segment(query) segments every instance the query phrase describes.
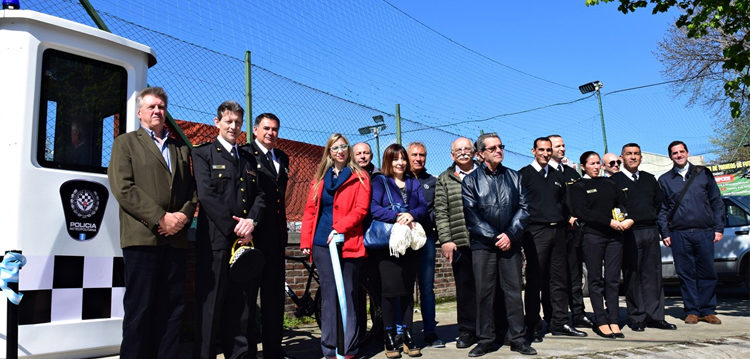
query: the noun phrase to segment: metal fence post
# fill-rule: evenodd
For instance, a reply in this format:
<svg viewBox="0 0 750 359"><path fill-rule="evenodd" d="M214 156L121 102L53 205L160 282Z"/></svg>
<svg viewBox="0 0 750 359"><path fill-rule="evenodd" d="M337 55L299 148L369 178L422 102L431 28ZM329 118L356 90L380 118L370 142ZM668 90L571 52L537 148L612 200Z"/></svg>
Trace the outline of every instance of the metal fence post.
<svg viewBox="0 0 750 359"><path fill-rule="evenodd" d="M401 133L401 121L400 108L400 104L396 104L395 112L396 130L396 140L398 144L402 144Z"/></svg>
<svg viewBox="0 0 750 359"><path fill-rule="evenodd" d="M6 310L7 314L6 331L7 334L6 339L6 358L11 359L18 359L18 325L19 321L18 314L18 305L11 302L10 298L8 297ZM17 293L18 291L18 282L10 282L6 285L12 290ZM21 250L10 250L5 252L5 255L12 252L21 254Z"/></svg>
<svg viewBox="0 0 750 359"><path fill-rule="evenodd" d="M244 59L245 67L245 87L246 121L246 142L249 143L252 141L252 98L251 57L251 52L246 50Z"/></svg>

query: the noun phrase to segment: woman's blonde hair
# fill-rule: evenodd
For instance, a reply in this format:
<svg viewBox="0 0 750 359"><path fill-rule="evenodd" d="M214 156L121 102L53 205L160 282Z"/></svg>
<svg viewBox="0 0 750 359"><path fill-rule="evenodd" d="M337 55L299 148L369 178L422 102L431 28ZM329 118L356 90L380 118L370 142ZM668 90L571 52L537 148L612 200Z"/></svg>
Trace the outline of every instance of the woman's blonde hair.
<svg viewBox="0 0 750 359"><path fill-rule="evenodd" d="M346 164L351 170L353 175L357 175L359 180L363 182L362 175L362 170L354 160L354 156L352 147L346 137L340 133L333 133L327 141L323 152L321 160L316 170L314 179L315 183L313 189L316 200L319 186L323 182L326 172L332 167L334 163L330 153L330 150L334 143L341 139L342 139L347 146L348 159Z"/></svg>

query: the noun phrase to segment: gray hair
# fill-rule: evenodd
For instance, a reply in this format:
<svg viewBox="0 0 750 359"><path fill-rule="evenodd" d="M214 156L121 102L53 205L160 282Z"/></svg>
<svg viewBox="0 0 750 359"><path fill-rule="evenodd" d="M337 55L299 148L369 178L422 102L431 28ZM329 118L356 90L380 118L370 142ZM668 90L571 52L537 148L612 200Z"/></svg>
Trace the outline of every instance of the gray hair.
<svg viewBox="0 0 750 359"><path fill-rule="evenodd" d="M139 92L136 98L136 108L140 110L142 100L145 96L149 95L160 98L164 103L166 108L168 100L167 95L165 91L162 87L147 87Z"/></svg>
<svg viewBox="0 0 750 359"><path fill-rule="evenodd" d="M480 135L477 140L476 145L477 143L477 150L478 152L482 152L486 149L485 140L488 138L496 138L502 142L502 141L496 132L488 132L490 133L485 133Z"/></svg>

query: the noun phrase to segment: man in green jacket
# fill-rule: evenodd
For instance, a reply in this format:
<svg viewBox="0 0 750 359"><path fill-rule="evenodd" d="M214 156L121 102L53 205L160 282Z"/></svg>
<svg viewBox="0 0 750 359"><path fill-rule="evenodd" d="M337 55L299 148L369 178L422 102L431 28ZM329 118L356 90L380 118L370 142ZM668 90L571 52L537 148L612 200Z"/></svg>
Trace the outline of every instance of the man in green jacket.
<svg viewBox="0 0 750 359"><path fill-rule="evenodd" d="M120 237L124 263L125 281L123 331L120 358L177 358L181 357L179 343L184 305L184 287L186 268L187 229L195 211L197 203L194 180L190 167L190 148L186 143L169 137L165 124L167 96L162 87L145 88L137 95L136 104L140 125L137 130L118 136L113 144L108 172L109 181L112 193L119 203Z"/></svg>
<svg viewBox="0 0 750 359"><path fill-rule="evenodd" d="M453 142L451 148L451 154L454 164L443 172L438 178L435 188L435 198L434 205L436 226L443 256L451 262L456 286L457 312L457 318L460 334L456 343L457 348L467 348L476 343L476 312L474 277L473 273L469 234L465 222L463 208L461 182L464 177L476 168L474 160L475 151L471 139L460 137Z"/></svg>

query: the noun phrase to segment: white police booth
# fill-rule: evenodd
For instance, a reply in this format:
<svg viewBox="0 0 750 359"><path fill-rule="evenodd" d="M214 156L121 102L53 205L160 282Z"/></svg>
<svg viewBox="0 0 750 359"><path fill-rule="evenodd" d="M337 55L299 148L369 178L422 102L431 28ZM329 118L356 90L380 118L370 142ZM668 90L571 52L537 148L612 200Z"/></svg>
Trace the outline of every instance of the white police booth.
<svg viewBox="0 0 750 359"><path fill-rule="evenodd" d="M138 126L135 113L136 91L146 86L147 69L156 63L153 51L147 46L82 24L28 10L0 10L0 119L0 198L2 202L0 206L0 256L10 250L20 250L28 261L20 271L18 285L23 297L18 308L18 354L23 357L64 358L90 357L118 353L121 339L123 285L117 201L110 194L106 174L113 138ZM0 302L0 357L6 356L7 301L4 294Z"/></svg>

